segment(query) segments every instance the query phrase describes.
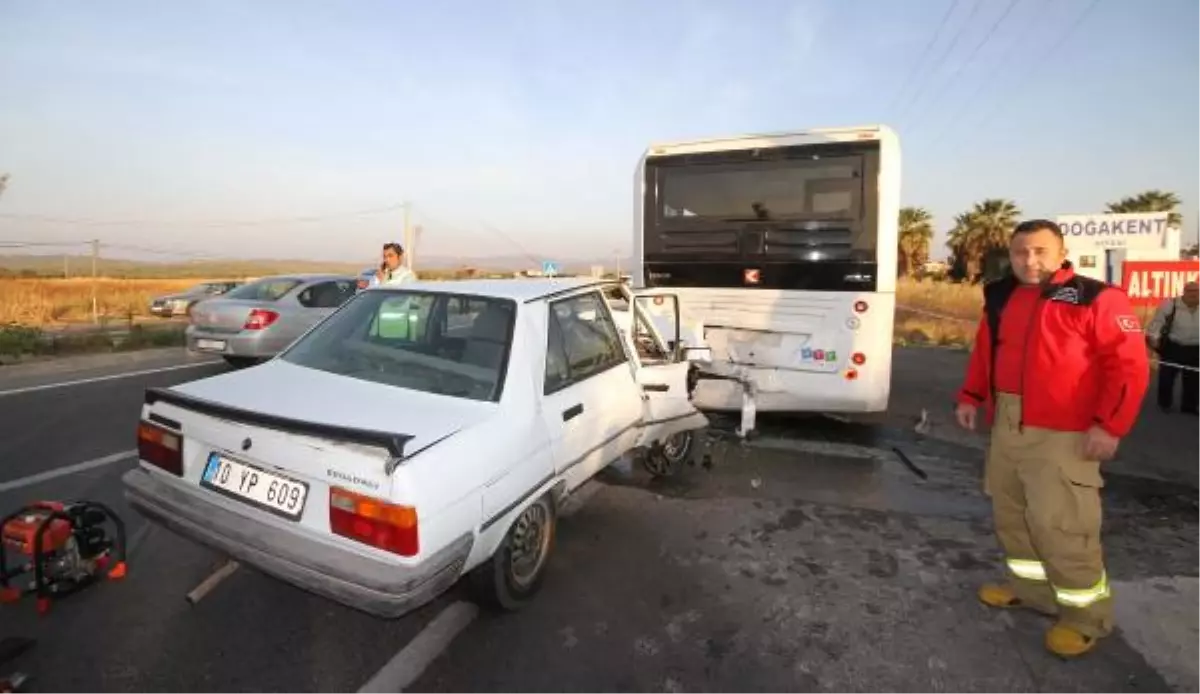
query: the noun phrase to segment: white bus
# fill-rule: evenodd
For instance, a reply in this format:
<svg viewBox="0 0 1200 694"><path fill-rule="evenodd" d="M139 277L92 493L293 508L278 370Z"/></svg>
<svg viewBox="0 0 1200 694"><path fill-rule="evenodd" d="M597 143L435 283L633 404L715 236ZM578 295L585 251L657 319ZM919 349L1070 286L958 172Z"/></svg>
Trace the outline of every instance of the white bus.
<svg viewBox="0 0 1200 694"><path fill-rule="evenodd" d="M857 413L885 411L889 400L896 281L901 152L896 134L884 125L738 137L652 145L639 162L636 176L633 286L678 295L683 326L702 326L703 336L682 334L684 344L701 339L711 349L712 361L701 368L710 377L698 382L694 395L698 407L720 411L743 409L745 383L752 384L755 410Z"/></svg>

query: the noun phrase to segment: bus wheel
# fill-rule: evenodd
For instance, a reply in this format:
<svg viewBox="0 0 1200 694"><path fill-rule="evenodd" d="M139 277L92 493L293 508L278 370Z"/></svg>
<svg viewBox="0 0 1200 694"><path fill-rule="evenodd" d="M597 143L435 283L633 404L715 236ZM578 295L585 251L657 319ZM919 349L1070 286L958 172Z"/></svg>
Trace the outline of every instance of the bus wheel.
<svg viewBox="0 0 1200 694"><path fill-rule="evenodd" d="M642 459L644 469L655 477L670 477L675 475L679 472L690 457L694 441L693 431L684 431L673 435L662 442L653 446Z"/></svg>

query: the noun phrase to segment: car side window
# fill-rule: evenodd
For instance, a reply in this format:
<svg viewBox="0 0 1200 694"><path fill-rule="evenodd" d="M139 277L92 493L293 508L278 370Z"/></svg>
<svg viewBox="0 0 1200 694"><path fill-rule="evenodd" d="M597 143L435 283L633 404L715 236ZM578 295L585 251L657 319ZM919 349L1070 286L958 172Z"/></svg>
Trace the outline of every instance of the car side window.
<svg viewBox="0 0 1200 694"><path fill-rule="evenodd" d="M596 291L550 303L549 310L545 390L547 394L608 370L627 361L627 356L623 348L615 325L600 294Z"/></svg>
<svg viewBox="0 0 1200 694"><path fill-rule="evenodd" d="M565 348L562 330L552 313L549 321L544 392L548 394L557 391L570 383L570 372L568 364L568 358Z"/></svg>
<svg viewBox="0 0 1200 694"><path fill-rule="evenodd" d="M340 280L335 283L338 289L337 306L341 305L355 296L357 292L357 282L348 280Z"/></svg>
<svg viewBox="0 0 1200 694"><path fill-rule="evenodd" d="M340 285L344 284L340 282L329 281L315 284L306 288L297 295L297 299L300 304L308 308L337 308L354 292L348 292Z"/></svg>

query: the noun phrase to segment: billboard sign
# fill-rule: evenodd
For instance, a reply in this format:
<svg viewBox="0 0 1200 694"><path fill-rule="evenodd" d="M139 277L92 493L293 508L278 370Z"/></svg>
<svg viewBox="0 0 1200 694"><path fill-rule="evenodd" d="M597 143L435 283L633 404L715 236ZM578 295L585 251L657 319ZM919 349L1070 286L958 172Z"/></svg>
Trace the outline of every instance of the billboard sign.
<svg viewBox="0 0 1200 694"><path fill-rule="evenodd" d="M1122 264L1122 287L1128 294L1132 303L1140 306L1157 305L1168 299L1180 296L1186 283L1200 281L1200 261L1193 259L1174 261L1127 261Z"/></svg>
<svg viewBox="0 0 1200 694"><path fill-rule="evenodd" d="M1121 249L1161 249L1165 246L1168 212L1145 213L1073 215L1057 216L1056 221L1062 229L1068 248L1072 250L1088 248Z"/></svg>

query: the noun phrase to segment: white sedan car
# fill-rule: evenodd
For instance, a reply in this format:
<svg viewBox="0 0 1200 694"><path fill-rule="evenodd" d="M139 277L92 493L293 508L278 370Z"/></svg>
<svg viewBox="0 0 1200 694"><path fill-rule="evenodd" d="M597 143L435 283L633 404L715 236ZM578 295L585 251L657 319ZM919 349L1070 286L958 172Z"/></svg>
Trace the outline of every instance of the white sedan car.
<svg viewBox="0 0 1200 694"><path fill-rule="evenodd" d="M662 446L708 423L690 403L687 362L672 354L655 328L641 335L637 326L648 325L638 297L617 326L602 283L578 280L504 280L407 285L363 291L265 365L147 393L138 432L140 465L124 476L126 495L136 509L151 520L290 583L376 615L395 617L422 605L468 574L484 597L504 608L517 608L539 589L555 533L556 511L566 497L608 464L635 450L678 451L679 446Z"/></svg>

